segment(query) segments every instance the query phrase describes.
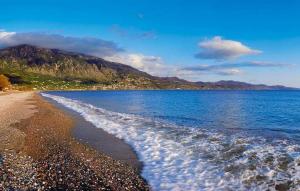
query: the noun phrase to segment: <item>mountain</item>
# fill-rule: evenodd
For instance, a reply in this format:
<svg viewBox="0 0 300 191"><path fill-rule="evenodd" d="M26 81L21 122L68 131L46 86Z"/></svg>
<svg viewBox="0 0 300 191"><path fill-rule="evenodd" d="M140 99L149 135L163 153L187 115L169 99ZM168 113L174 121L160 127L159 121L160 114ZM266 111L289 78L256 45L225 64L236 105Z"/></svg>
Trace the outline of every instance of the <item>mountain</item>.
<svg viewBox="0 0 300 191"><path fill-rule="evenodd" d="M29 87L39 89L174 89L178 88L189 89L196 89L199 87L195 84L184 80L169 78L161 78L153 76L127 65L107 61L101 58L54 49L50 49L27 45L19 45L19 46L7 48L0 50L0 73L3 73L9 77L14 84L23 87Z"/></svg>
<svg viewBox="0 0 300 191"><path fill-rule="evenodd" d="M9 77L15 88L22 89L39 89L43 90L66 89L286 89L286 87L280 86L275 86L255 85L239 82L230 81L210 82L191 82L175 77L156 77L136 69L130 66L105 60L97 57L54 49L50 49L27 45L18 45L20 46L11 47L0 50L0 74L4 74Z"/></svg>
<svg viewBox="0 0 300 191"><path fill-rule="evenodd" d="M222 80L224 81L212 82L194 82L202 89L214 89L235 90L233 89L240 90L294 90L297 88L293 88L282 86L276 85L278 86L269 86L261 84L255 85L257 84L252 84L243 82L233 81L226 81Z"/></svg>

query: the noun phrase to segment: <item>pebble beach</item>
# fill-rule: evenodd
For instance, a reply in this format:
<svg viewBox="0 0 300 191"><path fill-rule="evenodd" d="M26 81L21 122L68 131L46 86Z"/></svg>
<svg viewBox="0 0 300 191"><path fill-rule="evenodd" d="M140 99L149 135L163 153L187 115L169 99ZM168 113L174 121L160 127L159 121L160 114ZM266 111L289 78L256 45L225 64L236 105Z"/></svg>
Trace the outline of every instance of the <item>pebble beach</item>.
<svg viewBox="0 0 300 191"><path fill-rule="evenodd" d="M31 92L23 92L21 93L14 93L0 94L0 181L0 190L132 190L151 190L145 181L139 174L139 170L128 164L113 158L92 148L88 145L78 141L72 134L72 129L74 126L74 121L72 117L43 99L37 93Z"/></svg>

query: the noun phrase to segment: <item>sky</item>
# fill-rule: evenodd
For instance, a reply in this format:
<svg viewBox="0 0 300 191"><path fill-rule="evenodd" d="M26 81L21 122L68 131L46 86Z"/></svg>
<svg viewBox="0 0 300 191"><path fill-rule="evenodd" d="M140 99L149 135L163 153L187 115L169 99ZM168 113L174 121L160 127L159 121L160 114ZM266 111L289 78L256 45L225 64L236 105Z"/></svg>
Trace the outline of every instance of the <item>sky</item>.
<svg viewBox="0 0 300 191"><path fill-rule="evenodd" d="M260 84L273 85L277 84L295 87L300 87L300 0L188 0L121 0L117 1L103 0L0 0L0 48L3 48L20 44L29 44L49 48L56 48L98 56L108 60L127 64L156 76L175 76L192 81L207 81L234 80Z"/></svg>

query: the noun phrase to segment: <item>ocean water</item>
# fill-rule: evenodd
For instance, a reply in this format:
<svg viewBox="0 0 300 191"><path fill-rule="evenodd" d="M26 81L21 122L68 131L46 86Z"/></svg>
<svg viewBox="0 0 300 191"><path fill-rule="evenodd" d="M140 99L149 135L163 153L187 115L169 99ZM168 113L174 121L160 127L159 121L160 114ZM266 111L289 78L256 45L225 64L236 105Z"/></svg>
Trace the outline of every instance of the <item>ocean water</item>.
<svg viewBox="0 0 300 191"><path fill-rule="evenodd" d="M84 119L130 144L137 153L140 160L144 162L144 168L141 175L147 180L154 190L247 190L300 190L300 91L179 91L95 91L61 92L45 92L41 94L56 101L60 104L81 114Z"/></svg>

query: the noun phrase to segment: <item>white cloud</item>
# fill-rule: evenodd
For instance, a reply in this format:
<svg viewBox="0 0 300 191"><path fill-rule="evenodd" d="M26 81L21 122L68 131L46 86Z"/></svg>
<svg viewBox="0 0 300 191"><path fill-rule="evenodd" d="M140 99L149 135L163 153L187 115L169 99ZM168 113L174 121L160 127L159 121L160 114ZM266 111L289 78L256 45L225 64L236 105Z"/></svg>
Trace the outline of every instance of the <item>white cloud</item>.
<svg viewBox="0 0 300 191"><path fill-rule="evenodd" d="M231 68L233 69L227 69L221 70L217 72L216 73L220 75L230 76L235 75L239 75L243 73L244 72L240 70L235 68Z"/></svg>
<svg viewBox="0 0 300 191"><path fill-rule="evenodd" d="M117 44L111 41L108 41L97 38L93 38L85 37L81 38L77 37L69 37L61 35L42 33L25 33L7 32L0 29L0 47L7 47L14 46L22 44L28 44L48 48L62 49L63 50L82 53L99 57L110 56L123 51L123 49L119 48Z"/></svg>
<svg viewBox="0 0 300 191"><path fill-rule="evenodd" d="M262 51L252 49L248 47L240 42L231 40L226 40L219 36L216 36L211 39L207 39L198 43L198 45L200 49L200 52L196 54L196 58L211 59L220 60L235 59L242 56L247 55L259 54Z"/></svg>
<svg viewBox="0 0 300 191"><path fill-rule="evenodd" d="M132 66L138 68L138 69L142 69L147 70L150 66L150 68L154 67L159 68L163 66L162 63L162 61L160 57L150 56L146 56L142 54L129 54L128 57L130 63L131 61Z"/></svg>
<svg viewBox="0 0 300 191"><path fill-rule="evenodd" d="M3 30L0 30L0 39L7 39L16 34L15 32L7 32Z"/></svg>
<svg viewBox="0 0 300 191"><path fill-rule="evenodd" d="M169 76L171 72L171 71L175 70L175 68L171 66L167 66L160 57L152 56L148 56L141 54L136 53L126 54L122 53L124 54L117 54L112 56L106 57L105 58L105 59L110 61L122 63L128 65L129 65L140 70L156 76Z"/></svg>

